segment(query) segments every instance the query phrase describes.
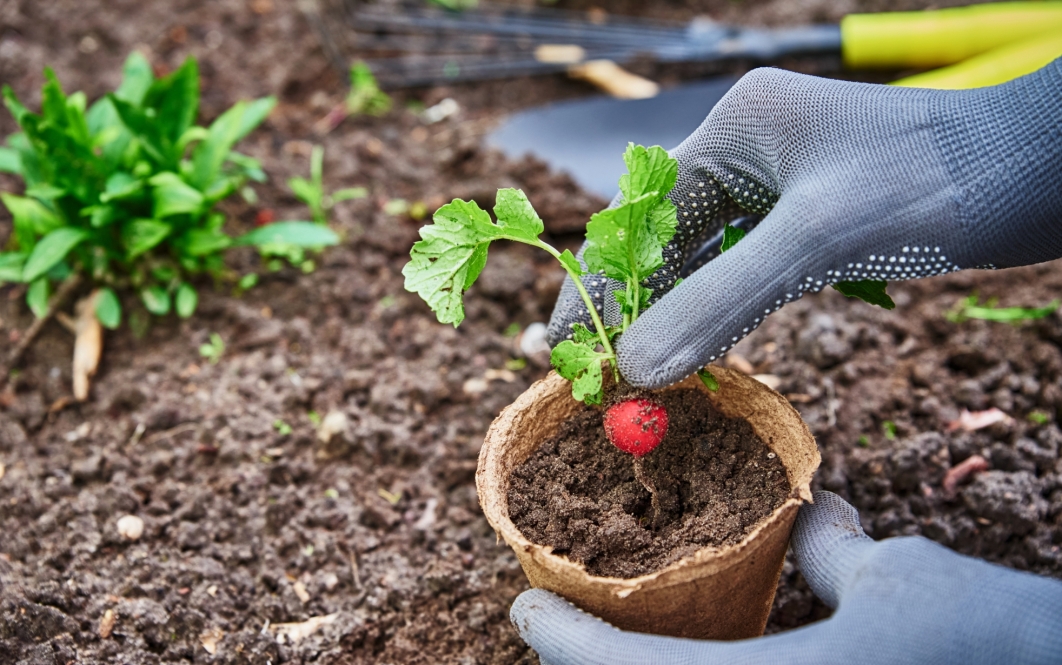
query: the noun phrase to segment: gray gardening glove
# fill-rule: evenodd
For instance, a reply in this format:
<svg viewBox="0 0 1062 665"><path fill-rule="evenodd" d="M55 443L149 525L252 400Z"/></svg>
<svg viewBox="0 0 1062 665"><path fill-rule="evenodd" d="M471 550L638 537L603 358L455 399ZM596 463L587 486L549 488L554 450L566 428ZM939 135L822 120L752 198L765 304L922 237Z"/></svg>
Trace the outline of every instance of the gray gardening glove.
<svg viewBox="0 0 1062 665"><path fill-rule="evenodd" d="M657 298L670 289L696 242L722 224L716 213L726 202L724 191L748 210L767 215L739 244L698 270L638 319L618 343L619 369L633 384L656 388L674 382L720 356L785 303L837 281L910 279L967 268L1003 268L1062 258L1062 58L1035 73L1000 86L966 91L937 91L827 80L774 69L758 69L745 76L712 110L700 128L671 153L679 162L679 181L670 198L678 207L679 233L665 252L666 265L648 281ZM570 333L570 322L587 318L570 282L563 288L550 325L550 341L555 344ZM604 279L590 275L583 279L606 304Z"/></svg>
<svg viewBox="0 0 1062 665"><path fill-rule="evenodd" d="M839 664L1030 665L1062 662L1062 581L1020 572L959 555L923 537L900 537L874 542L862 532L855 509L833 493L817 492L814 504L802 506L793 534L792 547L804 576L817 596L836 610L832 618L797 629L761 638L730 642L701 641L623 632L583 612L551 592L535 589L520 594L511 609L511 620L521 636L547 665L694 665L723 664L820 665Z"/></svg>

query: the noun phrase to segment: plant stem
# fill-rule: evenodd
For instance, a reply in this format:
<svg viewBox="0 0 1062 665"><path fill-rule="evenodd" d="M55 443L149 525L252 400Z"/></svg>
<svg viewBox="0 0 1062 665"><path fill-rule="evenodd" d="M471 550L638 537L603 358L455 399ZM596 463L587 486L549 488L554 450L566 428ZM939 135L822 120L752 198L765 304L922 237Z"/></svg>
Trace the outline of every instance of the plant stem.
<svg viewBox="0 0 1062 665"><path fill-rule="evenodd" d="M22 356L39 334L45 325L65 303L81 283L81 274L74 273L61 283L60 287L52 297L44 314L38 318L30 325L8 357L0 375L0 384L6 383L11 370L18 362Z"/></svg>
<svg viewBox="0 0 1062 665"><path fill-rule="evenodd" d="M581 280L581 275L576 274L561 262L562 265L571 278L587 308L593 322L602 345L605 350L610 356L615 357L615 352L611 345L602 322L594 304ZM548 252L560 261L561 253L547 243L539 241L539 247ZM613 366L613 373L618 372Z"/></svg>
<svg viewBox="0 0 1062 665"><path fill-rule="evenodd" d="M633 465L634 469L635 477L650 494L652 507L654 512L652 526L655 527L659 520L661 509L657 492L653 483L646 473L642 461L641 457L634 457Z"/></svg>

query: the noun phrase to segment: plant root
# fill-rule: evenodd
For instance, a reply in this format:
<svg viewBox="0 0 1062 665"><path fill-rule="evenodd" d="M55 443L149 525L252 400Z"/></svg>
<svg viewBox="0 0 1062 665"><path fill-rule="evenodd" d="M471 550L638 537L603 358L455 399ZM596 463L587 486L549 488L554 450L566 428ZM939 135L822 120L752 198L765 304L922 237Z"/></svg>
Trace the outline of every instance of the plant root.
<svg viewBox="0 0 1062 665"><path fill-rule="evenodd" d="M657 492L655 486L644 469L642 458L638 457L634 457L633 465L635 477L650 494L653 511L653 517L650 525L655 528L659 521L661 513L661 508Z"/></svg>

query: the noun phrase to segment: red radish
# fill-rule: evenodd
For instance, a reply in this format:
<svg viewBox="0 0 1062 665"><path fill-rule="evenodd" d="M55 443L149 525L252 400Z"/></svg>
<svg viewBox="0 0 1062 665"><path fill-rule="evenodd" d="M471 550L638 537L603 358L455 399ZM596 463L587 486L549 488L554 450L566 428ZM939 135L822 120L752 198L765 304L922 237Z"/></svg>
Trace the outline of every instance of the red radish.
<svg viewBox="0 0 1062 665"><path fill-rule="evenodd" d="M639 458L650 452L663 440L668 428L668 414L662 405L645 398L637 398L613 404L606 412L604 419L604 426L607 437L616 447Z"/></svg>

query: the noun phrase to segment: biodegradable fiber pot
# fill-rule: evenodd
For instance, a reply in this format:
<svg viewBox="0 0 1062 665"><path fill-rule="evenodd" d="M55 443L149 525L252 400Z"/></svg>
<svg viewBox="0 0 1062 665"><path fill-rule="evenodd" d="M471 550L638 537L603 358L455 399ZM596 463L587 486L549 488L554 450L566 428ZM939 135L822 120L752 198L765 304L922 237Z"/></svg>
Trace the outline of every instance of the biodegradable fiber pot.
<svg viewBox="0 0 1062 665"><path fill-rule="evenodd" d="M490 524L514 550L532 586L553 591L583 609L624 630L692 638L731 640L760 636L765 628L797 511L802 503L811 499L810 481L821 460L815 441L797 412L784 398L761 383L738 372L712 367L719 384L718 392L709 392L695 375L667 389L696 387L726 416L746 418L760 438L776 453L785 467L792 490L788 499L735 546L707 547L653 573L630 579L593 576L579 563L551 553L552 548L529 542L509 518L507 498L511 473L583 406L571 397L570 384L553 372L530 388L500 414L487 433L479 459L476 480L481 505Z"/></svg>

